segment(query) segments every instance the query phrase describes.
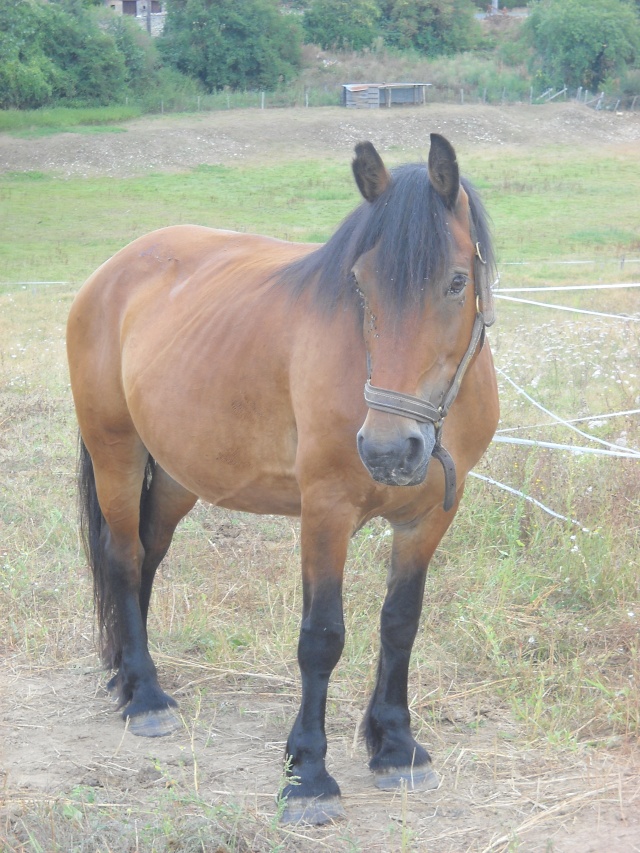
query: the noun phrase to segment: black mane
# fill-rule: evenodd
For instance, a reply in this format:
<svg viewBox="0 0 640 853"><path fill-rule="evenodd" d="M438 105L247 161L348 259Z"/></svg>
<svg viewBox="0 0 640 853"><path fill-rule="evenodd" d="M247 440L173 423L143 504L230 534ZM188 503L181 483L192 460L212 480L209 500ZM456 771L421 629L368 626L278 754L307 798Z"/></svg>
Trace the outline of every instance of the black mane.
<svg viewBox="0 0 640 853"><path fill-rule="evenodd" d="M379 244L378 269L380 281L384 282L384 299L397 311L423 298L426 287L448 268L451 262L452 240L447 223L450 213L431 184L425 164L408 164L392 170L392 180L388 188L372 203L365 201L346 218L327 242L310 254L282 268L277 275L278 282L290 288L295 298L313 287L313 300L319 310L330 313L342 305L359 300L351 272L353 265L362 254ZM486 266L476 268L476 274L494 277L495 263L486 212L475 190L469 182L462 178L462 184L469 197L474 240L480 243Z"/></svg>

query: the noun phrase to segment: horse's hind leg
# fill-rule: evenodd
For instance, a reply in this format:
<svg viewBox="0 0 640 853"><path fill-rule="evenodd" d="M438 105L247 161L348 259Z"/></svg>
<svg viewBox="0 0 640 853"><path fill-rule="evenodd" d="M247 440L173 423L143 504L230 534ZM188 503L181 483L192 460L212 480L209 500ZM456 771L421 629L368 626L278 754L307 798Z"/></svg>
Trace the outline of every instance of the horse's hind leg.
<svg viewBox="0 0 640 853"><path fill-rule="evenodd" d="M141 504L140 537L144 551L144 558L141 569L141 581L139 599L143 623L146 626L152 587L156 571L170 546L177 524L195 505L197 497L180 486L159 465L150 462L150 483L148 489L144 494Z"/></svg>
<svg viewBox="0 0 640 853"><path fill-rule="evenodd" d="M411 733L408 705L408 671L410 657L420 618L427 567L432 554L450 522L443 512L438 511L441 517L426 528L422 526L395 528L392 558L380 623L381 645L376 684L363 724L363 731L371 758L369 765L375 776L377 786L384 789L395 788L405 782L409 788L432 788L438 786L438 779L432 770L430 757L426 750L416 742Z"/></svg>
<svg viewBox="0 0 640 853"><path fill-rule="evenodd" d="M135 434L119 435L117 441L92 442L92 462L89 461L87 447L82 446L84 481L83 493L86 505L99 505L99 512L84 513L91 527L87 536L94 580L94 593L101 632L103 661L118 672L108 685L117 691L119 706L124 709L123 716L129 719L131 733L149 736L165 735L179 726L178 717L169 710L177 703L159 687L156 669L148 651L146 621L150 593L155 571L167 548L178 520L194 505L195 497L175 484L162 472L154 488L154 474L148 492L144 493L145 471L149 455Z"/></svg>

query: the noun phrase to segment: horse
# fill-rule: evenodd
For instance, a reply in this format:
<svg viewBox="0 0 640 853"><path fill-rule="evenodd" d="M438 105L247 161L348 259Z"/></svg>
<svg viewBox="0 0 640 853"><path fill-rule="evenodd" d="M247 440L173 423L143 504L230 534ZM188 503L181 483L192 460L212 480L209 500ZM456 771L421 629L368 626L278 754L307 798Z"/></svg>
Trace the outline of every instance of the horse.
<svg viewBox="0 0 640 853"><path fill-rule="evenodd" d="M438 786L429 754L412 736L407 693L409 661L419 622L428 563L458 509L467 474L483 455L496 429L499 409L495 372L484 328L494 320L491 286L495 264L487 215L475 189L460 173L454 148L443 136L431 134L428 159L388 170L372 142L357 143L351 169L363 199L325 244L300 244L259 235L188 225L166 227L138 238L103 264L77 292L68 317L67 346L72 391L79 427L78 481L82 536L91 570L102 660L113 675L108 684L133 735L154 737L168 734L179 725L175 700L162 690L148 647L147 617L154 578L178 524L198 500L244 512L300 516L303 601L297 654L301 680L300 706L287 741L281 807L283 821L322 824L344 815L339 786L326 769L325 714L329 679L345 645L342 596L344 567L350 538L373 517L385 518L393 530L390 564L380 620L380 648L376 682L362 725L375 784L383 789Z"/></svg>

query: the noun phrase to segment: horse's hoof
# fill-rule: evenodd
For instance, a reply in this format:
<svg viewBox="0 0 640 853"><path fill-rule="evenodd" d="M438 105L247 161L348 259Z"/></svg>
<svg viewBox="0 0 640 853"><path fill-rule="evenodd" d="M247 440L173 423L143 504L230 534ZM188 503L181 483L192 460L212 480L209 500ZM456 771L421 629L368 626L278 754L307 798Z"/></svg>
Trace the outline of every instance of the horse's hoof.
<svg viewBox="0 0 640 853"><path fill-rule="evenodd" d="M346 814L339 797L328 798L298 797L288 797L280 819L281 824L294 824L321 825L345 818Z"/></svg>
<svg viewBox="0 0 640 853"><path fill-rule="evenodd" d="M396 790L405 785L408 791L423 790L431 790L439 788L439 781L438 777L429 764L418 767L398 768L390 768L383 771L379 771L374 774L376 788L384 790Z"/></svg>
<svg viewBox="0 0 640 853"><path fill-rule="evenodd" d="M133 716L128 716L128 729L133 735L145 737L159 737L168 735L182 727L182 723L180 717L170 709L166 708L161 710L151 711Z"/></svg>

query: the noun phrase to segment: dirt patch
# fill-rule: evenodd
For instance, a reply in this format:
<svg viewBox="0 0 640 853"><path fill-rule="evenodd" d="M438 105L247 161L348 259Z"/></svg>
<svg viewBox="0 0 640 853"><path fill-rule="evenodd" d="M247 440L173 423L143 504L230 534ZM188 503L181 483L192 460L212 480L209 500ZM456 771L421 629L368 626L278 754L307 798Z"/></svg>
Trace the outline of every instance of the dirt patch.
<svg viewBox="0 0 640 853"><path fill-rule="evenodd" d="M130 736L102 688L103 678L85 663L55 671L3 670L0 676L0 724L3 730L4 818L11 839L19 838L22 819L43 803L61 803L71 812L80 792L83 801L145 810L164 797L198 798L221 810L236 802L257 822L272 825L276 817L275 795L278 789L285 735L295 715L295 689L289 684L236 678L210 667L208 677L217 682L196 710L193 700L194 671L176 675L171 666L164 668L163 679L182 700L185 728L166 739L150 740ZM441 781L439 790L402 794L377 791L373 786L363 747L354 737L362 709L347 701L330 708L328 767L341 784L347 819L332 827L317 829L296 828L294 837L284 835L284 849L364 851L433 850L446 853L516 849L562 853L632 853L640 848L640 762L633 752L575 754L560 767L552 752L516 746L517 728L502 710L459 708L454 719L443 720L430 744Z"/></svg>
<svg viewBox="0 0 640 853"><path fill-rule="evenodd" d="M637 143L640 139L640 113L597 111L572 103L536 107L522 106L499 107L478 105L440 105L392 110L348 110L336 108L272 110L240 110L191 115L146 118L126 124L123 133L66 133L38 139L22 139L0 134L0 171L51 171L66 176L108 175L118 177L142 174L151 170L180 171L197 166L296 158L349 158L356 142L368 138L383 152L399 150L403 159L427 152L430 131L441 133L457 146L556 145L591 145Z"/></svg>

